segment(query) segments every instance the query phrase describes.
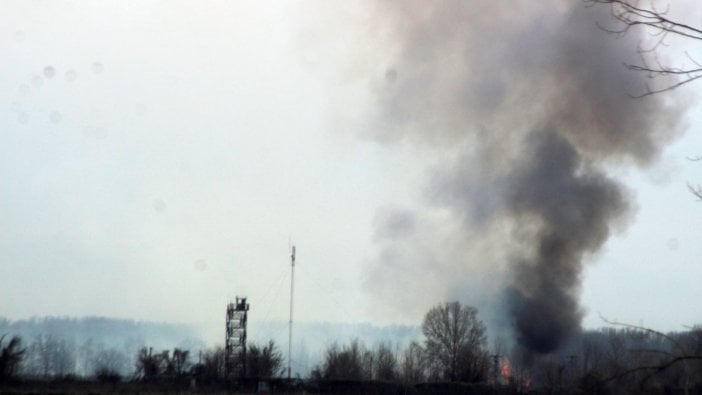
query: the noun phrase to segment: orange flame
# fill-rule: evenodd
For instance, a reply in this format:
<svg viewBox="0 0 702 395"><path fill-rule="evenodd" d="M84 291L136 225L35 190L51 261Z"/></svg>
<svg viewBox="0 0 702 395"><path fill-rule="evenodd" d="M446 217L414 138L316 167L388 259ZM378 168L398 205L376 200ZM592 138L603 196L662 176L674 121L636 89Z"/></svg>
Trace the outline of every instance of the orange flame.
<svg viewBox="0 0 702 395"><path fill-rule="evenodd" d="M502 377L508 379L512 377L512 369L508 360L505 360L501 365L500 369L500 373Z"/></svg>

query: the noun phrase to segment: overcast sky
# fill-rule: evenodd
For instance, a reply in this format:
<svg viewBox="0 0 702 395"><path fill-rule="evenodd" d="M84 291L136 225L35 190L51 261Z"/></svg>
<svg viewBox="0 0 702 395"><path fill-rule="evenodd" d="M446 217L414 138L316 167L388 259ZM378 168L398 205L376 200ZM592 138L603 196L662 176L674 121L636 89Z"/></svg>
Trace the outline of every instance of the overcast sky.
<svg viewBox="0 0 702 395"><path fill-rule="evenodd" d="M406 210L444 215L427 206L425 192L444 151L424 149L402 140L389 143L368 135L374 93L380 80L396 78L397 71L380 57L355 56L375 44L369 34L374 8L365 3L259 2L185 2L163 1L59 2L34 0L1 3L0 8L0 285L0 315L13 319L50 315L93 315L163 321L210 323L218 335L226 301L237 295L250 297L252 320L287 320L289 293L289 245L297 245L295 313L298 320L419 324L428 307L452 297L479 304L487 298L441 283L447 276L476 277L476 282L494 284L468 261L444 277L429 269L406 268L411 275L422 274L421 281L402 281L405 270L397 270L398 284L369 281L381 253L378 225L385 213ZM598 253L588 256L582 291L586 328L605 325L599 316L674 331L702 322L702 242L702 205L686 189L686 183L702 183L702 164L685 158L702 154L702 109L694 105L684 115L685 133L666 148L657 162L643 169L626 163L609 165L607 171L627 186L635 209ZM687 101L694 101L701 84L680 89ZM394 299L412 300L410 308Z"/></svg>

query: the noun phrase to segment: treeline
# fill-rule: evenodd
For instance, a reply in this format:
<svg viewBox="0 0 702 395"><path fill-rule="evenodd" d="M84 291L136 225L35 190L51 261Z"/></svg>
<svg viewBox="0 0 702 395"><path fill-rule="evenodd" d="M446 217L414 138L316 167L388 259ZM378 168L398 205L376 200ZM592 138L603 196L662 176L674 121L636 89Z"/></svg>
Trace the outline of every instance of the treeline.
<svg viewBox="0 0 702 395"><path fill-rule="evenodd" d="M357 339L345 344L334 343L327 346L307 377L298 377L308 391L345 388L352 392L371 383L389 388L418 389L483 392L490 389L506 393L522 392L603 394L614 393L673 393L702 394L702 326L684 332L664 333L641 327L617 324L609 328L581 332L557 352L546 355L534 355L498 342L488 347L485 327L475 308L452 302L435 306L426 314L421 326L423 339L404 346L394 343L377 343L369 347ZM227 372L224 348L217 347L194 353L186 348L164 349L141 347L130 354L117 348L73 343L50 335L39 335L27 343L18 337L5 336L0 343L0 380L33 377L56 378L82 369L84 377L104 382L128 381L146 383L186 382L180 379L194 380L200 383L223 383L261 378L271 381L285 376L284 359L277 345L272 341L261 344L249 343L243 370L236 373ZM87 364L79 368L76 361Z"/></svg>
<svg viewBox="0 0 702 395"><path fill-rule="evenodd" d="M359 339L340 347L335 343L326 349L322 361L312 371L311 378L318 380L394 381L409 384L428 382L486 383L489 377L490 367L490 354L487 348L486 328L483 322L477 318L477 309L470 306L464 306L456 301L435 306L425 316L422 326L424 343L412 342L404 349L393 349L390 343L383 343L368 349Z"/></svg>
<svg viewBox="0 0 702 395"><path fill-rule="evenodd" d="M47 317L13 321L0 317L0 336L4 335L9 338L17 337L23 346L22 363L17 369L22 376L41 378L73 376L82 377L92 377L98 369L106 369L122 377L128 377L134 373L134 359L137 352L147 344L160 349L176 346L181 349L190 351L204 349L204 343L199 337L198 331L193 326L178 324L145 322L97 317L76 318L62 317Z"/></svg>
<svg viewBox="0 0 702 395"><path fill-rule="evenodd" d="M123 374L128 375L133 370L134 356L141 347L148 346L158 350L172 349L176 347L190 351L192 359L197 359L199 351L206 349L205 337L207 333L209 342L218 340L224 337L223 333L212 331L212 327L218 328L217 323L192 325L146 322L98 317L77 318L65 317L45 317L12 321L0 317L0 335L20 336L27 347L39 336L49 336L75 348L75 374L80 376L93 374L90 368L93 362L89 352L84 352L92 348L99 352L112 350L123 353L129 361ZM295 376L309 377L312 369L322 359L325 348L334 341L347 342L355 338L362 339L368 344L376 344L391 339L394 348L403 348L421 337L419 325L412 326L404 325L377 326L366 323L357 323L297 322L295 326L296 334L293 346L293 358L292 371ZM288 321L259 321L251 320L249 324L249 339L264 345L270 338L278 344L287 344ZM91 343L83 348L87 341Z"/></svg>
<svg viewBox="0 0 702 395"><path fill-rule="evenodd" d="M225 353L223 348L219 347L200 352L194 360L190 351L177 348L170 350L154 351L153 347L142 347L132 357L116 349L102 350L85 359L90 364L83 370L90 373L76 375L76 350L70 347L66 341L49 336L39 336L30 346L25 346L20 336L0 336L0 383L22 379L48 379L75 380L86 379L114 383L122 381L161 381L189 377L199 378L206 381L222 380L229 376L226 371ZM265 345L249 344L246 356L246 370L236 378L268 378L281 376L283 369L283 357L277 345L272 340Z"/></svg>
<svg viewBox="0 0 702 395"><path fill-rule="evenodd" d="M134 379L145 381L183 377L185 376L199 379L205 381L213 381L222 380L230 376L227 372L225 350L221 347L215 347L198 354L197 360L193 360L189 351L176 348L171 353L167 350L159 352L154 352L153 348L141 348L136 357ZM245 358L245 371L240 373L236 378L266 378L279 377L283 372L283 357L278 347L272 340L261 346L255 343L249 344Z"/></svg>
<svg viewBox="0 0 702 395"><path fill-rule="evenodd" d="M312 372L311 380L391 381L415 387L439 383L462 383L476 385L469 390L478 393L486 387L514 393L536 392L541 393L611 394L624 393L667 393L702 394L702 327L695 327L683 332L663 333L643 327L618 324L612 327L581 332L558 352L546 355L532 355L517 347L507 347L499 342L487 348L482 322L476 318L474 309L454 302L433 308L426 316L422 326L425 341L412 343L404 349L393 349L388 343L368 348L358 339L342 346L335 344L328 347L321 362Z"/></svg>
<svg viewBox="0 0 702 395"><path fill-rule="evenodd" d="M21 361L13 366L13 372L25 377L42 378L77 376L89 376L94 374L97 368L105 368L121 376L127 375L131 371L132 359L124 349L113 347L107 347L102 344L97 344L90 339L82 343L77 343L71 339L59 338L53 335L40 334L34 337L31 341L27 342L21 336L13 336L10 341L15 343L15 348L21 350Z"/></svg>
<svg viewBox="0 0 702 395"><path fill-rule="evenodd" d="M626 390L633 393L655 393L660 391L702 394L702 327L694 327L684 332L664 333L638 326L617 324L617 326L593 331L585 331L573 339L568 346L556 353L536 359L529 364L515 364L514 375L531 380L535 386L552 390L575 389L589 393L617 393ZM520 361L519 351L513 353L514 361Z"/></svg>

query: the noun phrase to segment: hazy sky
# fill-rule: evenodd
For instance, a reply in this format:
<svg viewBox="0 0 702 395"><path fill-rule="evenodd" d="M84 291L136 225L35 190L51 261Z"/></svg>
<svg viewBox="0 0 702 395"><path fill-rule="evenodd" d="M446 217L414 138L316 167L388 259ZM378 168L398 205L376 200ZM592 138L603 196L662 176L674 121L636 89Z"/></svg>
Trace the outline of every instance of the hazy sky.
<svg viewBox="0 0 702 395"><path fill-rule="evenodd" d="M365 3L261 2L183 2L165 1L59 2L54 1L4 1L0 7L0 229L0 315L15 319L46 315L96 315L147 320L210 323L218 334L226 302L237 294L249 296L252 320L287 320L289 290L289 244L297 245L295 313L298 320L419 324L426 308L458 294L451 287L433 283L442 278L428 270L422 280L384 286L388 298L374 298L371 265L378 258L377 224L383 213L397 209L428 210L423 191L443 153L400 141L390 144L367 137L373 92L379 80L394 77L391 65L360 55L372 41L368 28L374 8ZM583 323L589 328L604 325L599 316L671 331L702 322L702 242L702 204L686 191L686 183L702 183L702 164L685 158L702 154L702 140L696 126L702 122L702 109L697 105L685 114L686 133L670 145L656 164L644 169L625 164L610 165L607 170L629 188L635 208L628 221L587 264L581 300L588 312ZM410 294L422 296L414 308L399 311L393 299ZM689 102L702 87L699 83L680 89ZM467 301L482 300L468 289L460 297ZM471 263L465 263L459 276L471 276Z"/></svg>

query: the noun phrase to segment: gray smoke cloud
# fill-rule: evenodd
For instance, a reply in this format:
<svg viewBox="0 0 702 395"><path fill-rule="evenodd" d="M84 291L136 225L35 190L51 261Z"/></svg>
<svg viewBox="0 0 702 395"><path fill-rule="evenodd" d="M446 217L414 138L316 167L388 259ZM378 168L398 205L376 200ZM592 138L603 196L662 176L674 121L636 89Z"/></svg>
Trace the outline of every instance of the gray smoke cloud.
<svg viewBox="0 0 702 395"><path fill-rule="evenodd" d="M629 95L643 89L645 76L628 71L622 63L634 61L640 40L635 31L618 39L597 27L610 21L608 9L570 1L486 1L384 2L376 8L372 57L375 64L387 65L373 85L376 103L370 137L387 143L408 142L435 152L439 160L423 192L428 214L405 208L383 208L378 214L375 238L381 253L369 266L368 288L380 296L393 296L399 311L418 300L409 293L435 293L475 302L493 316L491 321L510 326L519 345L533 354L553 352L579 328L583 314L579 299L584 262L601 248L612 232L625 224L631 210L627 190L606 173L609 166L631 165L644 166L655 161L663 146L682 129L678 122L683 108L668 94L633 100ZM389 291L394 285L409 292Z"/></svg>
<svg viewBox="0 0 702 395"><path fill-rule="evenodd" d="M628 207L621 186L597 170L581 170L581 159L574 147L558 134L547 132L530 134L528 141L529 148L526 160L509 175L512 191L509 195L508 208L516 223L534 224L535 228L527 239L534 249L529 257L524 257L513 263L514 271L513 283L509 288L509 306L520 344L533 351L547 353L557 348L569 335L579 328L582 313L578 303L578 296L583 254L599 249L609 235L610 223L620 218Z"/></svg>

